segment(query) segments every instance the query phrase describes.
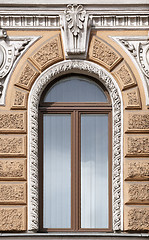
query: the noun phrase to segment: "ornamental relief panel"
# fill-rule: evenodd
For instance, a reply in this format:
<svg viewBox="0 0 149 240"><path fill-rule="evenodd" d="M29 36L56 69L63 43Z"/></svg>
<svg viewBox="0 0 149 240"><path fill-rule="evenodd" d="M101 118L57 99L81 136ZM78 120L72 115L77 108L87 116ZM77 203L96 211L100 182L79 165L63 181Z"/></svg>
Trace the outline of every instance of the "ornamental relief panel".
<svg viewBox="0 0 149 240"><path fill-rule="evenodd" d="M26 180L27 173L26 164L26 159L2 159L1 157L0 162L0 180Z"/></svg>
<svg viewBox="0 0 149 240"><path fill-rule="evenodd" d="M11 105L12 105L11 109L27 109L27 108L28 92L25 91L21 89L15 87L13 90L12 96L12 100Z"/></svg>
<svg viewBox="0 0 149 240"><path fill-rule="evenodd" d="M26 183L16 183L18 184L10 183L0 183L0 204L26 204L26 198L27 198L26 194L26 190L27 188Z"/></svg>
<svg viewBox="0 0 149 240"><path fill-rule="evenodd" d="M138 159L132 159L134 160L130 159L125 159L124 170L124 179L130 181L128 180L136 181L136 180L140 181L144 180L145 181L149 180L149 160L147 159L143 160L145 159L136 158Z"/></svg>
<svg viewBox="0 0 149 240"><path fill-rule="evenodd" d="M23 69L23 70L20 75L16 83L16 86L18 86L27 90L30 90L32 85L34 81L37 77L39 75L39 71L29 62L27 61Z"/></svg>
<svg viewBox="0 0 149 240"><path fill-rule="evenodd" d="M126 63L127 62L124 62L121 64L112 72L115 77L117 78L120 83L122 90L124 90L128 88L132 87L136 85L136 81L134 76L129 67Z"/></svg>
<svg viewBox="0 0 149 240"><path fill-rule="evenodd" d="M57 62L63 60L63 55L61 41L60 35L59 34L55 36L46 41L46 43L43 43L41 47L35 51L35 52L30 58L34 65L38 67L40 71L43 71L44 69Z"/></svg>
<svg viewBox="0 0 149 240"><path fill-rule="evenodd" d="M0 135L0 155L1 157L10 156L18 156L16 157L22 156L26 156L26 136L22 136L14 135L16 136L12 135L14 136L8 135Z"/></svg>
<svg viewBox="0 0 149 240"><path fill-rule="evenodd" d="M147 135L137 135L133 136L129 135L129 136L127 135L125 140L126 146L126 156L149 156L149 136Z"/></svg>
<svg viewBox="0 0 149 240"><path fill-rule="evenodd" d="M137 207L129 207L125 208L125 226L125 230L132 231L148 231L149 229L149 208L147 207L139 207L135 206Z"/></svg>
<svg viewBox="0 0 149 240"><path fill-rule="evenodd" d="M110 72L122 59L121 55L114 49L109 45L97 36L93 36L91 42L89 50L89 60L95 61L96 62L108 69Z"/></svg>
<svg viewBox="0 0 149 240"><path fill-rule="evenodd" d="M129 114L128 110L125 115L125 117L126 121L124 122L126 130L126 132L149 132L149 112L147 112L141 111L140 113L136 112L130 112Z"/></svg>
<svg viewBox="0 0 149 240"><path fill-rule="evenodd" d="M0 231L25 231L26 229L26 207L0 207Z"/></svg>
<svg viewBox="0 0 149 240"><path fill-rule="evenodd" d="M23 133L26 132L26 113L24 112L20 112L6 111L4 112L0 112L0 132L2 133L6 133L4 132L8 133L17 132Z"/></svg>
<svg viewBox="0 0 149 240"><path fill-rule="evenodd" d="M123 92L125 101L124 102L125 109L141 109L141 102L139 90L136 86L135 88L130 89Z"/></svg>
<svg viewBox="0 0 149 240"><path fill-rule="evenodd" d="M149 182L144 182L140 183L129 183L125 184L125 204L149 204Z"/></svg>

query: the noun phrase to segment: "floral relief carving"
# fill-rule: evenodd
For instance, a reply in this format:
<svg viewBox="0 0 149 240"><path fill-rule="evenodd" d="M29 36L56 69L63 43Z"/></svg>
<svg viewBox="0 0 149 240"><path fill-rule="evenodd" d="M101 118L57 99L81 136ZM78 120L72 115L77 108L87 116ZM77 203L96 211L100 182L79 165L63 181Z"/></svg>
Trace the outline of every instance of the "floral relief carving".
<svg viewBox="0 0 149 240"><path fill-rule="evenodd" d="M0 155L4 156L15 155L24 156L25 154L25 138L21 137L0 137Z"/></svg>
<svg viewBox="0 0 149 240"><path fill-rule="evenodd" d="M26 203L26 185L24 184L0 184L0 203L7 204L11 203L14 204L12 203L19 204Z"/></svg>
<svg viewBox="0 0 149 240"><path fill-rule="evenodd" d="M128 117L128 130L149 130L149 114L129 114Z"/></svg>
<svg viewBox="0 0 149 240"><path fill-rule="evenodd" d="M145 202L149 203L149 185L147 182L146 184L144 183L142 184L130 184L128 192L128 202L138 203L142 202L143 203L147 203Z"/></svg>
<svg viewBox="0 0 149 240"><path fill-rule="evenodd" d="M18 106L23 105L24 100L25 98L25 94L21 93L23 92L17 91L15 93L14 106Z"/></svg>
<svg viewBox="0 0 149 240"><path fill-rule="evenodd" d="M146 180L149 179L149 162L138 162L138 160L135 162L130 162L128 165L127 178L130 179L142 179Z"/></svg>
<svg viewBox="0 0 149 240"><path fill-rule="evenodd" d="M52 64L63 59L62 49L61 44L60 36L58 35L48 40L48 42L41 47L31 58L34 63L38 66L41 71Z"/></svg>
<svg viewBox="0 0 149 240"><path fill-rule="evenodd" d="M26 230L26 209L25 207L17 208L7 208L1 207L0 210L0 231L21 231Z"/></svg>
<svg viewBox="0 0 149 240"><path fill-rule="evenodd" d="M17 83L15 84L17 85L28 90L29 90L33 82L39 74L39 72L32 66L30 65L32 64L27 63L22 72Z"/></svg>
<svg viewBox="0 0 149 240"><path fill-rule="evenodd" d="M17 180L20 179L20 180L23 179L25 180L26 178L26 161L21 159L22 160L6 160L2 159L1 161L0 159L0 179L12 179L17 178Z"/></svg>
<svg viewBox="0 0 149 240"><path fill-rule="evenodd" d="M145 137L129 137L127 138L128 150L127 155L145 155L145 156L147 155L148 157L149 153L149 137L143 136Z"/></svg>
<svg viewBox="0 0 149 240"><path fill-rule="evenodd" d="M144 230L142 231L147 230L149 230L149 209L147 208L133 208L135 209L130 209L128 212L128 230L135 230L139 231Z"/></svg>
<svg viewBox="0 0 149 240"><path fill-rule="evenodd" d="M89 57L90 59L100 63L101 65L105 66L108 70L112 70L113 67L122 59L115 50L106 43L100 39L94 36L93 37L91 43L90 49L89 52Z"/></svg>
<svg viewBox="0 0 149 240"><path fill-rule="evenodd" d="M139 95L137 91L138 90L131 90L133 91L129 91L127 94L127 96L128 102L127 107L140 107L140 102Z"/></svg>
<svg viewBox="0 0 149 240"><path fill-rule="evenodd" d="M25 115L22 113L6 113L2 114L1 112L0 117L0 128L1 132L10 131L8 132L13 131L25 131L26 126L25 125Z"/></svg>
<svg viewBox="0 0 149 240"><path fill-rule="evenodd" d="M117 69L114 73L120 82L122 86L122 89L125 89L131 86L137 85L136 84L134 77L131 72L127 65L125 63L119 67L118 70Z"/></svg>
<svg viewBox="0 0 149 240"><path fill-rule="evenodd" d="M77 36L80 32L83 29L85 20L86 12L83 8L83 6L81 5L68 5L66 11L66 20L68 23L68 27L71 31L74 36Z"/></svg>

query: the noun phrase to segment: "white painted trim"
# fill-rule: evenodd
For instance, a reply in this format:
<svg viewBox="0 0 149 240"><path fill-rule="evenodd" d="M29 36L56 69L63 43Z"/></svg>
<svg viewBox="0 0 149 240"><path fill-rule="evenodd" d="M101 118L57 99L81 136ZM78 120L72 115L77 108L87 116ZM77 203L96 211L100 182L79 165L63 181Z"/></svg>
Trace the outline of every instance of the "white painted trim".
<svg viewBox="0 0 149 240"><path fill-rule="evenodd" d="M112 175L112 186L113 196L112 200L113 220L113 230L123 230L122 222L123 216L123 200L122 202L123 194L122 188L123 180L122 174L123 170L123 134L122 136L123 128L123 108L122 95L118 85L116 81L111 74L102 67L92 62L80 60L66 60L53 65L43 72L36 80L33 85L29 95L28 104L28 230L38 231L38 106L41 94L49 82L53 79L64 74L69 73L78 72L83 73L87 75L92 76L103 83L109 92L112 101L113 115L113 138L112 168L113 168Z"/></svg>
<svg viewBox="0 0 149 240"><path fill-rule="evenodd" d="M128 36L130 37L126 36L110 36L111 40L112 39L121 46L121 47L127 54L130 58L134 64L140 76L140 78L142 82L143 87L146 99L146 105L148 105L149 107L149 83L146 79L145 76L142 71L140 65L137 61L137 58L134 57L126 47L122 44L120 40L122 39L125 40L132 40L136 41L141 42L141 40L146 40L147 42L148 36L133 36L135 37Z"/></svg>

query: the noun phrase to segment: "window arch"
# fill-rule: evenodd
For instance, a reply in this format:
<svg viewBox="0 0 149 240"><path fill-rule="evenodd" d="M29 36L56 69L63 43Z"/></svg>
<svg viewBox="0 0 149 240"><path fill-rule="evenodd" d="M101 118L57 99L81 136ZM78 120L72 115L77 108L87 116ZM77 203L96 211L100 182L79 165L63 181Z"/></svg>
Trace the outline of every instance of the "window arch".
<svg viewBox="0 0 149 240"><path fill-rule="evenodd" d="M42 95L39 107L40 117L41 121L39 125L40 131L39 139L43 138L42 144L39 144L42 155L42 160L43 172L40 176L43 192L41 193L42 197L40 203L41 214L40 219L42 219L40 228L47 231L60 230L84 231L95 230L105 231L112 230L112 220L111 203L112 188L111 184L112 180L111 157L111 127L111 106L110 99L104 87L96 83L91 77L76 74L72 74L61 78L53 85L49 84Z"/></svg>
<svg viewBox="0 0 149 240"><path fill-rule="evenodd" d="M122 95L117 83L111 74L107 72L104 68L94 63L86 61L78 60L68 60L56 64L50 67L41 74L36 80L33 85L29 95L28 104L28 167L28 180L29 184L28 189L28 230L37 231L39 227L39 206L38 202L39 190L38 180L39 178L38 171L40 167L38 163L39 158L38 145L38 108L40 96L47 85L48 84L53 81L53 79L67 73L77 72L90 76L94 76L98 82L100 82L105 86L109 93L111 98L112 104L112 110L113 114L112 119L112 180L112 214L113 230L123 230L122 220L123 216L123 204L122 200L123 196L122 185L122 171L123 163L122 153L123 137L122 139L123 126L122 122L123 116L122 117L123 112Z"/></svg>

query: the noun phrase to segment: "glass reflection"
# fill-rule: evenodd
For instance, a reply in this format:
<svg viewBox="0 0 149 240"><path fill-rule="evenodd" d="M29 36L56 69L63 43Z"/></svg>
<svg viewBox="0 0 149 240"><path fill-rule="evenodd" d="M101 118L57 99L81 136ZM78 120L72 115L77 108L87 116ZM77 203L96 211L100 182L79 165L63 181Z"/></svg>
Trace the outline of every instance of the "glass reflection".
<svg viewBox="0 0 149 240"><path fill-rule="evenodd" d="M82 114L81 117L81 228L108 228L108 210L109 212L108 205L108 114L97 115L99 114Z"/></svg>
<svg viewBox="0 0 149 240"><path fill-rule="evenodd" d="M60 81L55 84L52 88L50 88L45 97L44 102L107 102L107 98L103 91L95 82L90 80L88 77L78 76L69 76L71 77L66 77Z"/></svg>
<svg viewBox="0 0 149 240"><path fill-rule="evenodd" d="M44 114L43 119L43 169L43 216L43 228L71 228L71 115L67 114Z"/></svg>

